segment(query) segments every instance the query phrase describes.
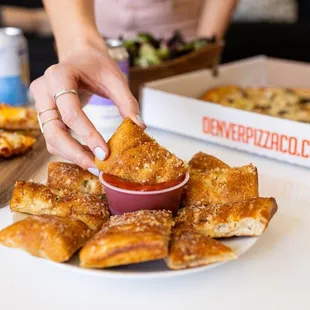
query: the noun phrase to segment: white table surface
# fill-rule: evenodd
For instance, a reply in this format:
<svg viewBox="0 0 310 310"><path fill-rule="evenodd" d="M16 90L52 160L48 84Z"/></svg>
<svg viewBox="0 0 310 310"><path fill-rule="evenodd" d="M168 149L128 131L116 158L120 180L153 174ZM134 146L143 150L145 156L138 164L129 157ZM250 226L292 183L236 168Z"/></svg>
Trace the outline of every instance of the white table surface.
<svg viewBox="0 0 310 310"><path fill-rule="evenodd" d="M215 155L234 167L252 162L258 167L260 179L260 196L275 196L278 202L279 210L265 233L252 249L237 260L205 272L174 278L151 280L121 280L100 278L72 272L31 256L19 250L8 249L0 246L0 310L23 309L41 310L70 309L144 309L186 309L247 310L310 309L310 170L303 168L224 148L203 142L150 129L151 134L162 144L186 160L199 150ZM11 219L7 210L0 208L0 229L10 224ZM35 176L35 180L45 180L46 165L44 165Z"/></svg>

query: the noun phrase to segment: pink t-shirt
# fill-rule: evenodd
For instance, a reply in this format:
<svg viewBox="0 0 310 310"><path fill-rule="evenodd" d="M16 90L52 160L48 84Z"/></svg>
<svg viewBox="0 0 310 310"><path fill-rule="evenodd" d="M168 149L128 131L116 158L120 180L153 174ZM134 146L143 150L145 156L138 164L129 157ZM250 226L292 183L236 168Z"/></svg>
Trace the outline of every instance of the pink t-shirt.
<svg viewBox="0 0 310 310"><path fill-rule="evenodd" d="M204 0L95 0L95 12L97 25L101 34L109 38L118 38L121 34L125 38L133 38L137 32L149 32L158 37L169 37L175 29L180 30L187 39L193 39L196 35L200 14L202 11Z"/></svg>

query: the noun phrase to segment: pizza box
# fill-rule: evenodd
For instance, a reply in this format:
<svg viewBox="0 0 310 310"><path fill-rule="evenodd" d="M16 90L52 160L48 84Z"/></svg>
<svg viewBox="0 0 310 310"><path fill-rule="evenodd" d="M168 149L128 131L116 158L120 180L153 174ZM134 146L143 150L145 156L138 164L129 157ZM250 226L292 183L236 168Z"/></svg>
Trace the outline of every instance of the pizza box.
<svg viewBox="0 0 310 310"><path fill-rule="evenodd" d="M264 56L255 57L219 66L218 76L214 76L210 70L206 69L146 83L141 90L141 105L142 117L146 124L151 127L173 132L264 156L299 165L310 168L310 124L298 122L236 109L207 102L198 99L207 89L221 85L234 84L244 86L273 86L310 88L310 64L277 59Z"/></svg>

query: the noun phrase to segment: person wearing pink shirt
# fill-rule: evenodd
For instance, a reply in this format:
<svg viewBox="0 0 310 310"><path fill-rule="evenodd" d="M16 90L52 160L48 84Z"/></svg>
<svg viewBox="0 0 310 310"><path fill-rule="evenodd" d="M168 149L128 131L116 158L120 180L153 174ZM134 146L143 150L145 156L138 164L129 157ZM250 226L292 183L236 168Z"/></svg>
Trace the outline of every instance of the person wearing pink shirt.
<svg viewBox="0 0 310 310"><path fill-rule="evenodd" d="M94 94L110 98L117 106L121 115L125 117L130 117L139 127L146 128L141 118L138 103L131 93L124 77L116 64L109 55L103 37L117 37L122 34L126 39L132 37L139 31L150 32L156 36L171 36L172 31L179 29L187 38L216 36L220 39L224 34L237 0L231 0L100 0L43 0L44 4L50 20L56 40L59 62L47 69L43 76L33 81L30 87L41 122L48 151L61 156L98 176L99 172L94 163L94 156L103 161L109 154L109 150L103 138L83 112L82 107L87 101L90 95ZM86 144L82 145L70 135L69 128Z"/></svg>
<svg viewBox="0 0 310 310"><path fill-rule="evenodd" d="M199 37L209 37L216 34L217 36L222 37L225 31L234 7L237 1L225 0L157 0L119 0L115 1L95 0L95 13L96 23L100 33L105 36L111 38L118 38L120 35L126 38L133 38L138 32L147 32L151 33L156 37L169 37L176 30L180 30L187 40Z"/></svg>

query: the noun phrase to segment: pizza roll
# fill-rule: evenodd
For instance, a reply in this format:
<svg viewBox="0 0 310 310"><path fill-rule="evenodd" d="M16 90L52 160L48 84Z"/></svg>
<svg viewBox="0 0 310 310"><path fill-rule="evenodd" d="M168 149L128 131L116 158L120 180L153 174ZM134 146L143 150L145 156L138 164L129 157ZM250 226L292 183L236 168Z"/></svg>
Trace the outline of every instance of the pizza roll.
<svg viewBox="0 0 310 310"><path fill-rule="evenodd" d="M36 141L36 139L32 137L19 133L4 131L0 130L0 159L3 158L8 158L19 155L23 154L32 148L32 147Z"/></svg>
<svg viewBox="0 0 310 310"><path fill-rule="evenodd" d="M77 192L99 195L102 195L104 192L104 186L100 183L99 178L75 164L63 162L53 162L48 165L48 178L47 185L51 188L57 188L66 189Z"/></svg>
<svg viewBox="0 0 310 310"><path fill-rule="evenodd" d="M25 219L15 223L0 231L0 243L8 247L21 249L29 253L34 256L45 258L57 262L64 262L70 259L73 254L90 238L93 233L83 222L73 218L61 217L49 215L43 215L41 216L30 216Z"/></svg>
<svg viewBox="0 0 310 310"><path fill-rule="evenodd" d="M218 168L208 171L195 170L191 169L190 178L186 188L184 206L197 205L205 205L221 203L228 203L258 197L258 176L256 167L250 164L246 166L234 168Z"/></svg>
<svg viewBox="0 0 310 310"><path fill-rule="evenodd" d="M91 239L87 243L82 249L80 253L80 261L82 267L97 268L102 268L137 263L146 261L162 259L168 255L168 246L170 231L173 224L172 215L170 211L141 210L140 211L113 216L104 224L103 229L99 232Z"/></svg>
<svg viewBox="0 0 310 310"><path fill-rule="evenodd" d="M192 229L175 228L171 238L168 257L166 259L167 266L171 269L182 269L207 265L220 262L236 259L237 257L232 249L220 242Z"/></svg>
<svg viewBox="0 0 310 310"><path fill-rule="evenodd" d="M128 118L126 118L108 142L110 151L110 155L108 159L103 161L96 159L96 163L99 169L105 173L113 175L132 182L150 185L180 179L186 174L186 167L183 161L162 147L153 139L146 134L140 127L135 124Z"/></svg>
<svg viewBox="0 0 310 310"><path fill-rule="evenodd" d="M82 193L71 192L66 190L58 190L52 189L42 184L32 182L18 181L15 186L10 204L11 211L39 215L45 214L76 218L82 221L93 230L97 231L101 228L103 223L107 220L109 216L108 205L104 195L93 195Z"/></svg>
<svg viewBox="0 0 310 310"><path fill-rule="evenodd" d="M39 129L39 125L38 123L36 111L32 109L20 107L14 107L6 104L0 103L0 128L8 130L20 130Z"/></svg>
<svg viewBox="0 0 310 310"><path fill-rule="evenodd" d="M189 165L190 169L210 170L217 168L229 168L229 166L225 163L215 157L208 154L201 152L197 152L192 158L189 162Z"/></svg>
<svg viewBox="0 0 310 310"><path fill-rule="evenodd" d="M273 216L277 210L277 204L274 198L256 198L232 203L212 205L187 207L180 210L179 211L175 219L176 223L184 227L191 227L196 230L201 232L210 237L217 238L221 238L237 236L259 236L264 232Z"/></svg>

